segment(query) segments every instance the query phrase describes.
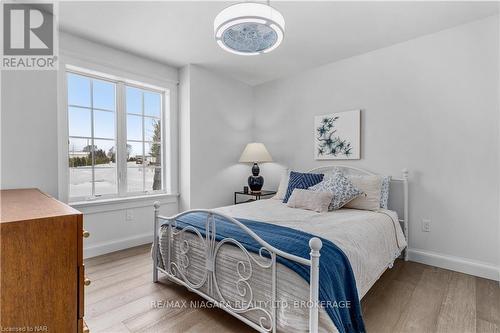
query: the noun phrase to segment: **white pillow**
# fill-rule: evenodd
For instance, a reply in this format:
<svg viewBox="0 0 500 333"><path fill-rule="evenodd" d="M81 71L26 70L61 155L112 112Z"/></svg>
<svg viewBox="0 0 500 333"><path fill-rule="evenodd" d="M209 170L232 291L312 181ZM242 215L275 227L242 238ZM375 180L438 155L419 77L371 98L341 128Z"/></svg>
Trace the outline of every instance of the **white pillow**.
<svg viewBox="0 0 500 333"><path fill-rule="evenodd" d="M349 208L365 210L378 210L380 206L382 183L382 176L373 175L359 176L350 175L346 177L359 189L364 193L358 197L347 203L344 207Z"/></svg>
<svg viewBox="0 0 500 333"><path fill-rule="evenodd" d="M290 169L285 169L282 174L277 192L273 199L282 200L283 200L286 194L288 188L288 184L290 175Z"/></svg>
<svg viewBox="0 0 500 333"><path fill-rule="evenodd" d="M315 191L303 189L294 189L287 203L287 207L296 208L310 210L315 211L319 213L327 212L330 204L333 198L333 192L325 192Z"/></svg>
<svg viewBox="0 0 500 333"><path fill-rule="evenodd" d="M333 198L329 208L329 210L336 210L341 208L354 199L364 193L354 185L342 172L337 170L329 177L324 177L323 181L313 186L309 187L310 190L322 192L330 192L333 194Z"/></svg>

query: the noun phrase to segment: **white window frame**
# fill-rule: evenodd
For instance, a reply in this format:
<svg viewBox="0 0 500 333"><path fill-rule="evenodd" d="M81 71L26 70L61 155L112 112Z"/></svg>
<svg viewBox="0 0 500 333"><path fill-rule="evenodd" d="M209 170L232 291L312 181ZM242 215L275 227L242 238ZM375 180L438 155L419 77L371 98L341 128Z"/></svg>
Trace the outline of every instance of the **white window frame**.
<svg viewBox="0 0 500 333"><path fill-rule="evenodd" d="M134 80L119 76L72 65L66 65L59 71L63 74L59 76L59 90L62 92L59 97L59 123L62 124L59 147L59 167L66 169L60 175L59 195L60 199L70 203L95 202L103 202L130 198L131 199L154 197L161 195L176 195L175 190L177 186L176 166L171 162L176 159L171 156L177 152L174 127L176 123L177 90L176 86L165 84L170 87L163 87L153 84L145 83L149 80ZM115 83L116 87L115 133L116 147L117 189L117 194L109 194L92 197L70 197L69 186L69 156L68 143L69 137L68 128L67 73L72 73L88 77ZM127 131L126 124L127 118L125 88L129 86L161 94L161 166L162 190L138 192L127 192L126 163Z"/></svg>
<svg viewBox="0 0 500 333"><path fill-rule="evenodd" d="M129 140L127 137L127 130L126 126L128 113L126 106L126 88L129 87L135 88L146 91L159 93L161 97L161 112L160 116L161 128L161 172L162 190L150 191L127 192L127 176L128 167L123 168L126 162L120 163L122 166L122 178L121 183L123 192L127 195L135 196L143 194L153 194L166 193L165 168L164 164L165 160L164 150L163 146L165 145L164 138L165 131L163 126L166 120L165 114L167 113L165 109L166 101L169 97L168 90L159 90L156 88L146 87L142 85L125 82L121 82L121 91L123 95L123 111L121 123L124 127L123 131L124 135L123 139L125 144L125 147L122 143L121 148L126 150L126 145L129 141L142 143L143 155L143 161L141 167L144 172L146 168L144 162L145 161L146 147L144 118L150 118L144 115L144 94L142 97L142 112L141 116L142 130L142 141L134 140ZM126 151L122 151L120 156L126 156ZM145 172L143 174L143 187L145 184ZM132 114L138 116L138 114Z"/></svg>

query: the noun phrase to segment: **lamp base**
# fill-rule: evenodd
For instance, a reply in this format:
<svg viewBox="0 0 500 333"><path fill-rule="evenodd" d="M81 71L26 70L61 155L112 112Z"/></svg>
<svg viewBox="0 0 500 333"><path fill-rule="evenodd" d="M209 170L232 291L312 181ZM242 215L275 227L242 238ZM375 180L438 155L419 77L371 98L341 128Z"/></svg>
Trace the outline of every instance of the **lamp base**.
<svg viewBox="0 0 500 333"><path fill-rule="evenodd" d="M260 168L259 168L257 163L254 163L252 169L252 175L248 177L248 184L252 192L260 192L263 186L264 182L264 178L261 176L259 176Z"/></svg>
<svg viewBox="0 0 500 333"><path fill-rule="evenodd" d="M254 176L252 175L248 177L248 183L249 187L252 192L260 192L263 186L264 182L264 178L261 176Z"/></svg>

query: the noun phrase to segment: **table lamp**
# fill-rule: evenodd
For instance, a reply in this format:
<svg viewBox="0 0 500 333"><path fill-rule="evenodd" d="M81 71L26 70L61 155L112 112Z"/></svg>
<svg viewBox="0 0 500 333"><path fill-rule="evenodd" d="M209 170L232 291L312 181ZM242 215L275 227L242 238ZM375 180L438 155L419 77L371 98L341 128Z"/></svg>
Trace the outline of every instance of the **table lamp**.
<svg viewBox="0 0 500 333"><path fill-rule="evenodd" d="M263 143L250 143L246 145L246 146L238 162L245 163L253 163L252 171L252 175L248 176L248 184L252 192L260 192L263 186L264 182L264 178L261 176L259 176L260 169L257 163L264 162L272 162L272 158L268 151Z"/></svg>

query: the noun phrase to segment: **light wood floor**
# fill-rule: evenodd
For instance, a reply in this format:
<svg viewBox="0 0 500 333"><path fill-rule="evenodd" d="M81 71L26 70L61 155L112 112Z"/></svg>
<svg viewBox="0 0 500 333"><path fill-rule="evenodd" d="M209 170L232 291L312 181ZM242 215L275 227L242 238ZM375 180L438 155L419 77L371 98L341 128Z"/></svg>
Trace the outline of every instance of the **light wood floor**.
<svg viewBox="0 0 500 333"><path fill-rule="evenodd" d="M481 333L500 332L500 289L497 282L411 262L397 261L393 269L387 271L364 298L362 304L366 326L369 333L378 332L476 332ZM151 261L148 246L142 246L86 260L86 274L92 279L92 284L86 290L86 300L85 317L90 329L91 333L140 332L166 332L170 333L185 332L199 333L212 332L235 332L242 333L255 331L219 309L202 309L162 308L151 306L158 300L188 301L201 299L188 291L163 279L157 285L151 282Z"/></svg>

